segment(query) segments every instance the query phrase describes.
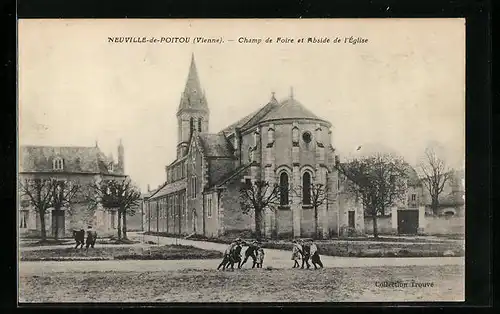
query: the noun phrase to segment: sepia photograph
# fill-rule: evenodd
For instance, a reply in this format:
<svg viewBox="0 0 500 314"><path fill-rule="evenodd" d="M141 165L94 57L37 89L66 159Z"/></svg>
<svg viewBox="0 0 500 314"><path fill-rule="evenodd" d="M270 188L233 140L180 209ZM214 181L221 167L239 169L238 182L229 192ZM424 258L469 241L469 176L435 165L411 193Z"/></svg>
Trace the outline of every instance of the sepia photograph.
<svg viewBox="0 0 500 314"><path fill-rule="evenodd" d="M461 302L465 300L465 19L459 18L385 19L18 19L18 148L17 199L18 303L147 303L322 302Z"/></svg>

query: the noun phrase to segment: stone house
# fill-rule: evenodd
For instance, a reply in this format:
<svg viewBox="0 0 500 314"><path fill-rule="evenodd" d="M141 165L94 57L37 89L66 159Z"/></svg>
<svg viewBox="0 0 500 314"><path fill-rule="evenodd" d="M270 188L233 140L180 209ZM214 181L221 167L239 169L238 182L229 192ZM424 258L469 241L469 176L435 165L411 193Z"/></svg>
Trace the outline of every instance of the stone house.
<svg viewBox="0 0 500 314"><path fill-rule="evenodd" d="M93 211L89 210L88 202L83 195L89 193L88 186L92 183L110 179L122 179L126 178L124 170L124 148L121 142L118 147L118 162L114 161L112 156L105 156L98 146L92 147L75 147L35 146L25 145L20 147L19 154L19 179L21 184L25 179L54 179L76 183L82 187L70 208L62 208L59 212L50 207L46 212L45 220L47 236L54 236L57 228L57 236L71 236L74 229L87 228L87 225L91 225L101 234L115 233L117 226L117 215L116 210L104 210L101 206ZM19 202L19 226L20 234L39 234L41 228L39 215L26 198L20 193Z"/></svg>

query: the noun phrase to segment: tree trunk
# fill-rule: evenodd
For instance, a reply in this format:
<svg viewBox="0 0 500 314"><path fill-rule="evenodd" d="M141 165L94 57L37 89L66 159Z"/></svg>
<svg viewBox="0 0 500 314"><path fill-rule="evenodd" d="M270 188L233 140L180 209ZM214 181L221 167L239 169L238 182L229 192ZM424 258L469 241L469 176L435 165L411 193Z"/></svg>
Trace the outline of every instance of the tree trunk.
<svg viewBox="0 0 500 314"><path fill-rule="evenodd" d="M279 211L277 209L273 212L275 213L274 218L275 235L276 233L275 237L277 241L279 239L279 235L278 224L279 219L278 215Z"/></svg>
<svg viewBox="0 0 500 314"><path fill-rule="evenodd" d="M255 210L255 236L257 240L260 240L261 238L261 227L262 215L261 210Z"/></svg>
<svg viewBox="0 0 500 314"><path fill-rule="evenodd" d="M438 213L439 201L437 197L433 197L431 203L431 208L434 215L438 215Z"/></svg>
<svg viewBox="0 0 500 314"><path fill-rule="evenodd" d="M121 215L121 211L119 208L118 213L118 239L121 239L122 237L121 222L122 222Z"/></svg>
<svg viewBox="0 0 500 314"><path fill-rule="evenodd" d="M124 211L123 214L123 239L127 239L127 218L126 211Z"/></svg>
<svg viewBox="0 0 500 314"><path fill-rule="evenodd" d="M373 216L372 214L373 228L373 232L374 238L378 238L378 234L377 219L376 214L374 214Z"/></svg>
<svg viewBox="0 0 500 314"><path fill-rule="evenodd" d="M45 210L39 210L38 212L40 217L41 233L41 240L44 241L46 240L46 236L45 219Z"/></svg>
<svg viewBox="0 0 500 314"><path fill-rule="evenodd" d="M52 219L55 219L54 225L55 230L54 231L54 236L55 240L58 240L58 219L58 214L59 214L58 210L54 209L54 211L52 213ZM55 212L55 217L54 215Z"/></svg>
<svg viewBox="0 0 500 314"><path fill-rule="evenodd" d="M318 234L318 209L316 205L314 208L314 219L315 235L315 239L318 239L319 235Z"/></svg>

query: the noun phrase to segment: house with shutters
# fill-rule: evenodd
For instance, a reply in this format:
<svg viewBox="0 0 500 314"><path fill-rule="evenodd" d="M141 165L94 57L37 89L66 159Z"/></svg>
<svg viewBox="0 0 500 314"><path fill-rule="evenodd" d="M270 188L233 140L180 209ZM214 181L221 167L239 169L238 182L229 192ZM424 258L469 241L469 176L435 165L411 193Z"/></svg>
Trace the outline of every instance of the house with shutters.
<svg viewBox="0 0 500 314"><path fill-rule="evenodd" d="M71 236L73 230L86 229L89 224L101 234L115 234L117 226L117 215L115 210L99 207L95 210L89 210L88 201L84 195L90 191L85 190L90 184L104 180L125 179L124 156L124 147L120 140L118 147L118 161L114 160L112 155L106 156L101 150L96 143L95 147L55 146L44 146L22 145L19 149L19 179L21 184L26 179L52 179L75 183L81 186L81 189L71 206L60 210L48 209L45 215L45 224L47 236L51 237L57 233L58 237ZM39 215L27 199L20 192L19 206L19 228L20 234L38 234L41 228Z"/></svg>

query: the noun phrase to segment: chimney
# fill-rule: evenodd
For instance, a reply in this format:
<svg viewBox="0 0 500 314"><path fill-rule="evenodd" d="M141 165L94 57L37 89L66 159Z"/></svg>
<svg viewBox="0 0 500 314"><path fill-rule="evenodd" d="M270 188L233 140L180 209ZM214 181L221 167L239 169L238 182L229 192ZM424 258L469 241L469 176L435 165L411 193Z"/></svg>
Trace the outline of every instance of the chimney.
<svg viewBox="0 0 500 314"><path fill-rule="evenodd" d="M150 188L150 184L148 184L147 187L147 191L150 192L151 192Z"/></svg>
<svg viewBox="0 0 500 314"><path fill-rule="evenodd" d="M122 173L125 173L124 164L124 147L122 143L122 140L120 139L118 147L118 166Z"/></svg>

